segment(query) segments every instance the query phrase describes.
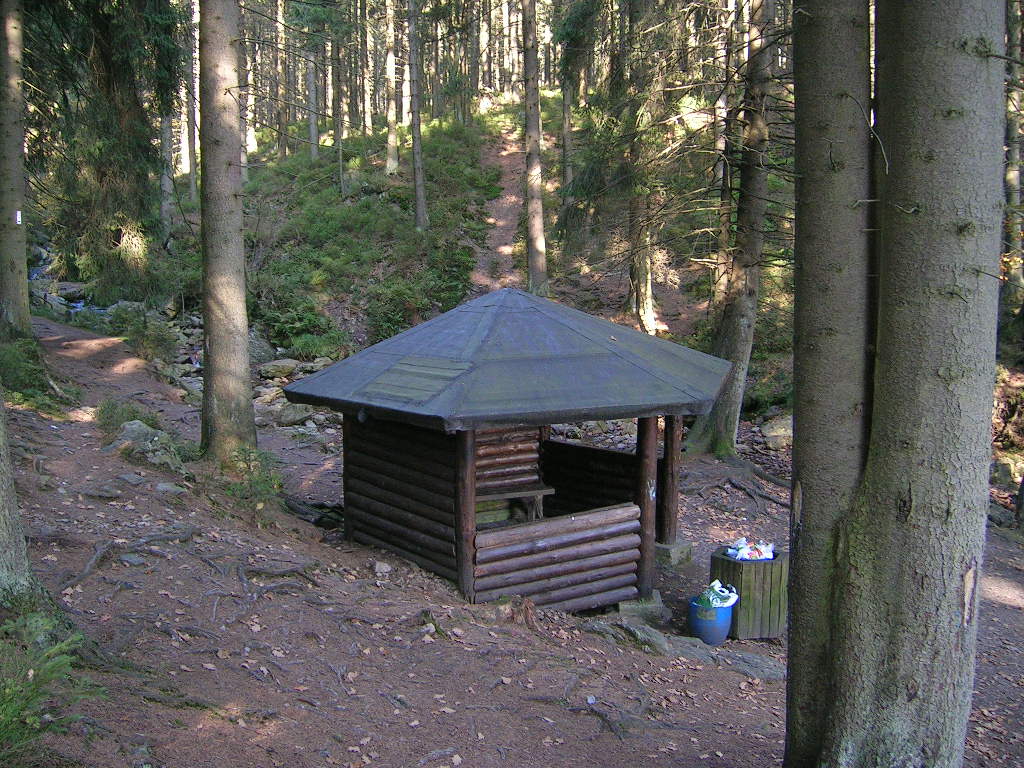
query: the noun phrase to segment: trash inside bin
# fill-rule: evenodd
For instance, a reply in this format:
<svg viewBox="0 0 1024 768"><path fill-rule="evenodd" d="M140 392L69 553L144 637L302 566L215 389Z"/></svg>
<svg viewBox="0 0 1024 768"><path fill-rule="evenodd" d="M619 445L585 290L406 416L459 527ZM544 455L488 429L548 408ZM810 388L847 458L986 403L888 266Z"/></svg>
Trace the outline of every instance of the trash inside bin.
<svg viewBox="0 0 1024 768"><path fill-rule="evenodd" d="M733 607L739 599L736 590L730 586L725 587L716 579L699 595L690 601L688 615L690 632L708 645L719 645L725 642L731 626Z"/></svg>

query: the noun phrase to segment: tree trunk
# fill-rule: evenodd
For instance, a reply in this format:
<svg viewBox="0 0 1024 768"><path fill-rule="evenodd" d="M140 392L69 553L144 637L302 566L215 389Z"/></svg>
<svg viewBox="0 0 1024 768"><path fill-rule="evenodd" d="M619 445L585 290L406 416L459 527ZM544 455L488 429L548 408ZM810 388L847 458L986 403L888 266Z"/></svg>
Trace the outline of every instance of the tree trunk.
<svg viewBox="0 0 1024 768"><path fill-rule="evenodd" d="M506 98L510 98L513 94L514 79L513 68L513 37L511 23L511 7L513 0L497 0L501 4L502 18L502 33L501 46L502 50L500 75L502 90Z"/></svg>
<svg viewBox="0 0 1024 768"><path fill-rule="evenodd" d="M307 49L306 54L306 78L308 125L308 135L310 147L310 160L316 162L319 157L319 122L318 85L316 71L316 64L317 54L315 49Z"/></svg>
<svg viewBox="0 0 1024 768"><path fill-rule="evenodd" d="M160 119L160 158L161 162L160 177L160 209L161 237L165 243L170 237L172 226L172 217L174 201L173 158L173 140L172 115L163 115Z"/></svg>
<svg viewBox="0 0 1024 768"><path fill-rule="evenodd" d="M239 87L239 120L241 140L240 163L240 170L242 185L246 184L249 179L248 166L249 134L251 130L252 122L249 115L251 101L250 86L249 63L245 42L240 39L238 45Z"/></svg>
<svg viewBox="0 0 1024 768"><path fill-rule="evenodd" d="M200 9L199 0L189 0L192 24L188 29L189 40L187 56L188 97L184 106L186 110L188 166L189 196L192 203L199 201L198 177L199 171L197 157L198 134L197 117L197 111L199 107L197 94L196 57L198 26L200 19Z"/></svg>
<svg viewBox="0 0 1024 768"><path fill-rule="evenodd" d="M369 34L367 14L367 0L358 0L359 20L358 24L359 36L359 57L362 88L361 93L361 110L363 122L362 127L364 134L371 133L373 129L372 82L372 71L370 66L369 47Z"/></svg>
<svg viewBox="0 0 1024 768"><path fill-rule="evenodd" d="M422 152L420 103L421 97L421 75L418 26L419 14L417 0L408 0L408 32L410 99L410 118L412 138L412 153L415 200L415 227L421 231L426 231L429 226Z"/></svg>
<svg viewBox="0 0 1024 768"><path fill-rule="evenodd" d="M562 181L563 195L568 195L568 189L572 183L574 174L572 162L573 144L572 111L575 100L574 78L563 71L561 86L562 97Z"/></svg>
<svg viewBox="0 0 1024 768"><path fill-rule="evenodd" d="M385 68L386 91L387 139L385 174L394 175L398 170L399 159L398 154L397 119L396 89L395 22L395 0L384 0L386 8L385 55L386 59Z"/></svg>
<svg viewBox="0 0 1024 768"><path fill-rule="evenodd" d="M871 381L869 351L873 342L870 239L871 159L870 132L860 107L871 102L868 0L804 0L796 5L794 38L796 118L796 188L794 391L796 440L793 456L793 516L791 528L790 593L795 596L789 622L789 653L801 662L792 664L787 679L787 765L816 767L832 696L830 672L830 614L834 576L831 559L839 521L854 499L866 453Z"/></svg>
<svg viewBox="0 0 1024 768"><path fill-rule="evenodd" d="M276 44L274 51L275 79L273 89L273 97L275 101L277 118L277 155L279 160L285 159L288 151L288 108L287 103L290 97L288 92L287 49L287 42L285 26L285 0L276 0L276 21L275 30Z"/></svg>
<svg viewBox="0 0 1024 768"><path fill-rule="evenodd" d="M731 63L736 10L736 0L722 0L722 7L718 16L719 26L717 31L715 59L720 63L721 79L715 101L714 122L716 161L714 165L712 187L718 194L718 215L716 263L712 272L712 303L713 315L717 318L724 303L728 283L731 258L733 201L731 150L729 135L731 123L730 114L732 106L730 97L733 92Z"/></svg>
<svg viewBox="0 0 1024 768"><path fill-rule="evenodd" d="M1020 115L1021 103L1019 82L1022 69L1018 63L1021 57L1021 25L1020 0L1006 0L1007 15L1006 112L1006 134L1005 195L1006 199L1004 251L1008 265L1006 280L1002 287L1000 317L1005 321L1012 318L1018 311L1024 298L1024 267L1022 263L1020 154Z"/></svg>
<svg viewBox="0 0 1024 768"><path fill-rule="evenodd" d="M818 580L832 579L825 672L816 691L821 728L808 721L789 738L788 766L893 766L955 768L961 764L972 690L981 558L986 518L997 291L994 279L1002 226L1003 61L984 52L1002 50L1003 4L959 2L952 5L888 0L876 3L876 132L883 157L879 188L879 306L868 449L858 490L834 527L834 545L819 564ZM797 421L797 450L802 468L831 463L812 452L835 450L818 444L816 433L829 425L805 419ZM794 498L794 527L816 525L822 507L804 504L803 474ZM796 12L798 41L805 23L823 14L824 2L808 2ZM851 368L848 358L826 383L830 399ZM799 354L817 354L809 342L817 328L801 328ZM807 716L812 703L791 687L797 717ZM791 667L813 665L819 658L790 650ZM825 91L852 93L850 80L817 84ZM804 610L816 610L801 599L791 609L798 623ZM867 307L844 322L864 323L872 315ZM833 412L859 405L848 393ZM829 172L835 172L845 153L828 157ZM798 238L816 225L797 221ZM906 108L924 98L929 108ZM817 343L834 343L823 333Z"/></svg>
<svg viewBox="0 0 1024 768"><path fill-rule="evenodd" d="M343 95L343 81L341 47L336 37L331 38L331 58L332 62L331 71L334 82L332 94L333 144L335 150L338 173L338 182L341 193L346 195L344 140L347 136L346 127L346 113Z"/></svg>
<svg viewBox="0 0 1024 768"><path fill-rule="evenodd" d="M768 128L766 105L772 60L770 28L773 18L774 0L754 0L751 8L747 46L748 50L743 108L745 123L741 158L739 198L737 203L736 240L724 303L716 332L713 350L715 355L733 361L733 366L710 414L699 417L687 439L687 450L728 454L735 453L735 441L756 321L765 218L768 192L766 158L768 146Z"/></svg>
<svg viewBox="0 0 1024 768"><path fill-rule="evenodd" d="M241 149L239 109L235 94L238 84L238 54L239 10L237 0L205 0L200 26L200 63L201 133L203 141L202 236L203 253L204 385L202 412L202 445L206 453L221 464L231 461L238 447L255 446L256 438L249 365L240 171L238 160Z"/></svg>
<svg viewBox="0 0 1024 768"><path fill-rule="evenodd" d="M0 196L2 200L0 207L0 327L0 334L31 335L26 254L26 232L23 212L25 192L24 155L24 96L22 92L22 67L23 33L21 0L2 0L0 7L4 32L3 49L0 53L0 72L3 78L0 108Z"/></svg>
<svg viewBox="0 0 1024 768"><path fill-rule="evenodd" d="M541 125L536 18L536 0L523 0L522 16L525 93L526 192L528 287L531 293L541 296L549 295L544 227L543 200L543 183L541 161Z"/></svg>

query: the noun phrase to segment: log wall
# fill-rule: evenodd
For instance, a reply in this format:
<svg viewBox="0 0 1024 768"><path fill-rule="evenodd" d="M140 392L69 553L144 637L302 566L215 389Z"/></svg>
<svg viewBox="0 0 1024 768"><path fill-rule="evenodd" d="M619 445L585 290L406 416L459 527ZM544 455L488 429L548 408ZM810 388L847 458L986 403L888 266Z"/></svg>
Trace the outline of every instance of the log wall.
<svg viewBox="0 0 1024 768"><path fill-rule="evenodd" d="M536 522L477 533L475 543L475 601L483 602L509 595L529 596L535 604L570 611L596 607L636 597L640 554L640 509L635 503L625 503L572 515L550 518Z"/></svg>
<svg viewBox="0 0 1024 768"><path fill-rule="evenodd" d="M361 423L355 418L345 418L344 481L346 528L349 537L358 542L392 551L430 571L452 580L457 579L455 515L456 471L456 439L442 432L376 419Z"/></svg>
<svg viewBox="0 0 1024 768"><path fill-rule="evenodd" d="M540 431L538 427L526 428L508 428L476 430L476 489L481 492L500 487L513 487L519 485L534 485L540 483Z"/></svg>

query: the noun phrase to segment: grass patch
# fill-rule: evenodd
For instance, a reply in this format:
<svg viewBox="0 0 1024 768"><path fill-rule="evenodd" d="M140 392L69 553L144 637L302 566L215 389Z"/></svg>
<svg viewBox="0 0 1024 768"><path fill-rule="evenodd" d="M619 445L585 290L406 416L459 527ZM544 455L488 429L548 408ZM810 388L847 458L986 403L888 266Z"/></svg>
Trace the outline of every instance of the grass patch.
<svg viewBox="0 0 1024 768"><path fill-rule="evenodd" d="M50 415L62 415L67 408L77 402L78 390L70 386L59 386L54 382L47 369L38 342L29 338L21 338L0 344L0 384L3 388L6 401L15 405L26 407Z"/></svg>
<svg viewBox="0 0 1024 768"><path fill-rule="evenodd" d="M36 638L49 635L53 629L53 620L42 614L32 613L0 625L0 764L12 768L27 768L40 764L36 743L45 733L62 732L75 718L64 713L66 707L87 696L96 695L98 691L86 682L77 679L72 675L73 653L82 640L79 636L73 636L51 647L40 648Z"/></svg>
<svg viewBox="0 0 1024 768"><path fill-rule="evenodd" d="M107 398L101 402L96 411L96 422L107 443L112 441L124 423L135 420L141 421L154 429L163 429L157 414L132 403L121 401L111 398Z"/></svg>

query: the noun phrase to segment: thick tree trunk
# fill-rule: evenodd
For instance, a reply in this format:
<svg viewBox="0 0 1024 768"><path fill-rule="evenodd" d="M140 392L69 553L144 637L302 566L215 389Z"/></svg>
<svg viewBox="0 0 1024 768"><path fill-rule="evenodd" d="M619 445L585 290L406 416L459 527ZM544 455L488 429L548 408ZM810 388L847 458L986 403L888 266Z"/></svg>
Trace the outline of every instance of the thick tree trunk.
<svg viewBox="0 0 1024 768"><path fill-rule="evenodd" d="M4 612L17 614L38 608L43 591L33 574L27 552L9 452L6 413L0 392L0 624L5 619ZM10 20L11 6L17 5L11 0L5 0L3 7L5 23ZM9 47L10 26L7 30Z"/></svg>
<svg viewBox="0 0 1024 768"><path fill-rule="evenodd" d="M24 154L24 97L22 91L22 65L23 33L21 0L1 0L0 11L3 27L3 48L0 52L0 70L2 94L0 105L0 193L0 325L0 334L31 334L26 253L26 227L23 213L25 193Z"/></svg>
<svg viewBox="0 0 1024 768"><path fill-rule="evenodd" d="M526 192L528 287L531 293L541 296L547 296L549 292L546 258L543 205L543 183L541 161L541 125L536 18L536 0L523 0L522 14L525 93Z"/></svg>
<svg viewBox="0 0 1024 768"><path fill-rule="evenodd" d="M385 0L386 10L386 34L385 69L386 93L387 139L385 173L390 176L397 172L399 162L397 128L396 81L395 30L395 0Z"/></svg>
<svg viewBox="0 0 1024 768"><path fill-rule="evenodd" d="M727 290L715 335L714 354L734 362L711 414L699 417L687 440L687 449L699 452L712 451L718 454L733 454L756 321L768 186L767 154L768 144L768 126L766 109L772 57L770 27L773 20L774 0L753 0L748 33L748 62L746 70L743 110L745 121L741 158L739 198L737 203L736 246L732 255Z"/></svg>
<svg viewBox="0 0 1024 768"><path fill-rule="evenodd" d="M202 104L203 173L202 212L204 350L204 387L202 411L202 445L207 455L222 463L229 462L238 448L255 446L256 440L249 365L240 171L238 160L240 151L239 108L234 94L238 86L238 53L239 10L237 0L205 0L200 26L200 96Z"/></svg>
<svg viewBox="0 0 1024 768"><path fill-rule="evenodd" d="M319 157L319 115L318 88L316 72L316 64L317 54L315 49L308 49L306 53L306 78L308 131L308 136L310 148L310 160L316 162Z"/></svg>
<svg viewBox="0 0 1024 768"><path fill-rule="evenodd" d="M722 6L718 15L719 23L715 38L716 44L715 58L720 64L721 81L716 84L718 88L715 102L713 130L715 135L716 160L713 169L712 187L718 194L718 215L716 263L712 271L712 302L713 314L717 317L724 302L728 284L731 259L733 203L731 151L729 136L731 122L730 117L733 74L731 70L733 35L736 13L736 0L722 0Z"/></svg>
<svg viewBox="0 0 1024 768"><path fill-rule="evenodd" d="M360 75L362 86L360 94L361 100L362 128L365 135L373 131L372 79L372 70L370 66L368 21L367 16L367 0L358 0L359 21L358 25L359 47Z"/></svg>
<svg viewBox="0 0 1024 768"><path fill-rule="evenodd" d="M840 520L851 504L860 480L867 448L867 426L870 413L872 318L870 210L871 188L871 134L860 107L871 102L868 0L803 0L796 4L794 38L796 117L796 191L794 387L795 421L793 516L791 522L790 594L800 597L792 601L789 623L790 668L787 678L787 766L816 766L832 698L830 617L834 576L832 560Z"/></svg>
<svg viewBox="0 0 1024 768"><path fill-rule="evenodd" d="M410 98L410 119L412 138L412 158L414 182L415 210L415 227L421 231L426 231L429 227L422 151L420 103L421 99L421 70L418 26L419 14L417 0L408 0L408 31Z"/></svg>
<svg viewBox="0 0 1024 768"><path fill-rule="evenodd" d="M806 671L790 683L791 726L786 761L791 768L857 766L955 768L961 764L972 690L980 567L986 516L997 289L994 280L1002 223L1003 62L984 53L1002 48L1002 6L969 1L941 4L887 0L876 3L877 145L882 153L878 181L880 252L878 325L872 398L856 397L842 380L852 369L847 357L825 382L828 398L843 397L827 411L801 406L797 419L794 518L803 584L813 577L809 531L831 532L834 544L813 543L822 553L816 579L831 586L828 623L808 620L802 613L822 607L820 597L793 606L794 622L828 632L827 638L790 649L791 668L826 663L816 683ZM863 426L849 415L858 408L870 409L870 438L858 490L835 518L836 496L824 499L824 477L810 478L808 471L854 461L864 449L847 438L845 452L826 444L830 420L846 417L848 431ZM819 50L827 2L805 2L796 12L798 99L814 79L820 94L867 92L844 68L804 70L803 45ZM812 356L797 363L797 371L821 371L820 348L836 337L803 324L812 318L798 298L798 356ZM840 173L862 161L848 154L854 137L845 132L842 151L800 145L804 163L818 157L819 176ZM804 200L798 203L797 238L811 237L810 228L829 226L816 235L833 250L838 239L832 235L838 205L831 206L827 222L803 218L809 211ZM800 142L828 116L846 110L835 98L830 107L801 119ZM798 252L827 266L829 254L807 252L798 240ZM870 305L844 323L871 321ZM843 497L849 498L850 475L836 477ZM813 180L802 178L800 197L813 194ZM837 301L829 309L839 317L847 305ZM808 276L799 278L798 290L808 291ZM835 201L850 201L856 186Z"/></svg>
<svg viewBox="0 0 1024 768"><path fill-rule="evenodd" d="M1003 62L982 53L1002 50L1003 5L970 0L940 4L888 0L876 4L880 133L888 167L880 197L881 261L875 391L869 454L859 495L839 534L836 552L837 604L832 704L823 757L840 765L856 754L859 765L960 766L973 683L978 587L987 506L996 305L995 273L1002 221Z"/></svg>
<svg viewBox="0 0 1024 768"><path fill-rule="evenodd" d="M572 109L575 105L575 90L573 77L563 72L561 87L562 95L562 182L563 194L568 195L567 191L572 183L574 175L574 171L572 163L573 145Z"/></svg>

